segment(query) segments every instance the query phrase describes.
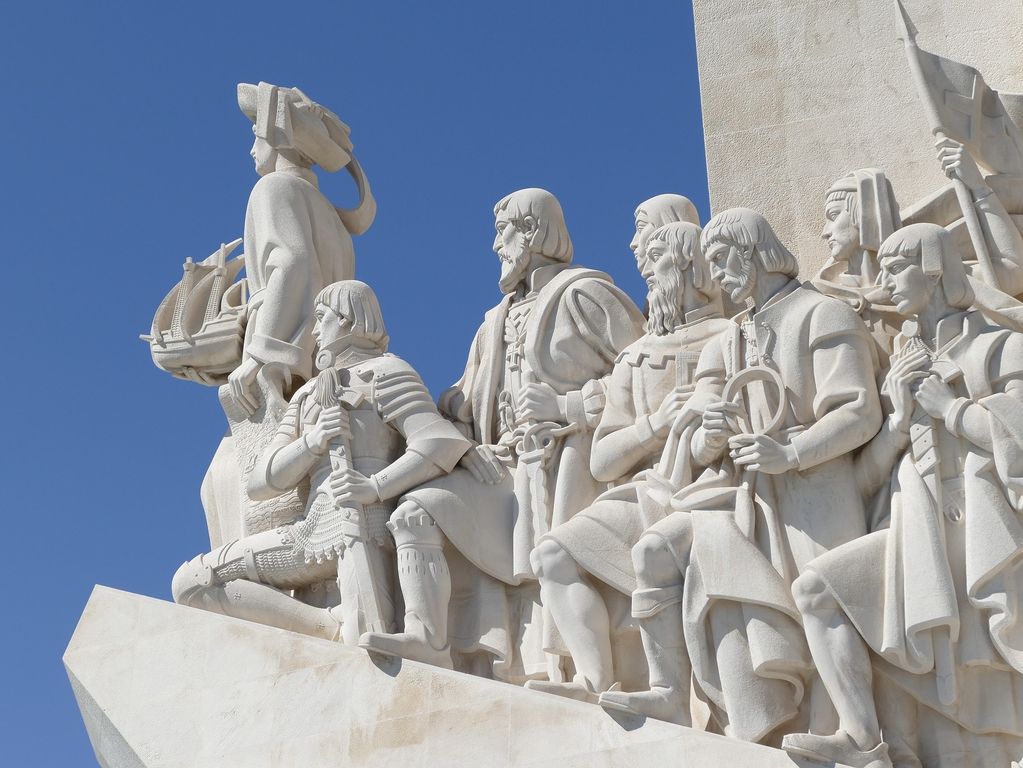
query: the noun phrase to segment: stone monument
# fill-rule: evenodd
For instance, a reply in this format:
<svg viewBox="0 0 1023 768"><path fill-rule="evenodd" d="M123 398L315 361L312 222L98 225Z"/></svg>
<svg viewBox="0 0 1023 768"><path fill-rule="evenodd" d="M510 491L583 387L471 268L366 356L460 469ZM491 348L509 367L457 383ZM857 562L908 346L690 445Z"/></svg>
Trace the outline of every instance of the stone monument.
<svg viewBox="0 0 1023 768"><path fill-rule="evenodd" d="M372 223L376 206L343 121L296 88L241 84L237 104L253 123L256 172L242 237L193 264L157 310L147 341L156 365L177 377L218 388L229 426L201 488L212 547L167 576L174 604L97 587L63 658L99 762L110 767L244 766L830 766L857 768L995 768L1023 762L1023 97L990 87L1017 87L1022 46L1019 3L971 0L734 3L695 0L713 216L702 228L692 202L678 194L654 195L635 208L631 249L649 290L642 313L605 273L577 265L561 203L543 188L515 190L494 205L497 303L483 318L460 379L434 403L414 368L388 352L389 335L374 288L356 279L353 238ZM318 190L315 168L352 173L361 193L356 209L338 210Z"/></svg>

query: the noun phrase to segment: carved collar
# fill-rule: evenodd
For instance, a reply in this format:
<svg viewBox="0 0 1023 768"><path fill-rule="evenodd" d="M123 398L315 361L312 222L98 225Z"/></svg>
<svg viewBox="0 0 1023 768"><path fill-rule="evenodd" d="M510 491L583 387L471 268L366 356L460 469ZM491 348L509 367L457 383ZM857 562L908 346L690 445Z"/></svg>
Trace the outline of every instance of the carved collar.
<svg viewBox="0 0 1023 768"><path fill-rule="evenodd" d="M566 263L560 263L556 264L550 264L536 269L528 276L527 281L529 288L529 293L537 293L545 287L562 271L570 265Z"/></svg>
<svg viewBox="0 0 1023 768"><path fill-rule="evenodd" d="M284 174L300 178L310 183L313 187L318 189L318 179L316 175L311 169L294 166L278 169L272 172L275 173Z"/></svg>
<svg viewBox="0 0 1023 768"><path fill-rule="evenodd" d="M708 318L720 316L719 307L713 303L709 303L701 307L685 313L685 324L688 325Z"/></svg>

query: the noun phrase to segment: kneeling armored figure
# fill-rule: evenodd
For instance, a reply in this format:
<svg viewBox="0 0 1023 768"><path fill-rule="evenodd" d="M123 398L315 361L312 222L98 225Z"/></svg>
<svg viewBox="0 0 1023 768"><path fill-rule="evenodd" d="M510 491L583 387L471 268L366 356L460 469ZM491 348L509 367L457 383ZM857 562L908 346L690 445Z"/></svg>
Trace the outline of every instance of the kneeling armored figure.
<svg viewBox="0 0 1023 768"><path fill-rule="evenodd" d="M407 362L386 352L388 339L377 298L369 285L351 279L326 286L315 300L316 365L321 371L294 394L277 433L251 473L247 491L253 499L269 499L309 482L305 517L292 524L238 539L183 564L173 578L172 593L178 603L351 644L365 631L393 631L395 616L393 595L394 545L385 526L398 498L407 490L452 470L471 443L441 416L416 371ZM304 603L286 592L338 577L341 606L318 607Z"/></svg>

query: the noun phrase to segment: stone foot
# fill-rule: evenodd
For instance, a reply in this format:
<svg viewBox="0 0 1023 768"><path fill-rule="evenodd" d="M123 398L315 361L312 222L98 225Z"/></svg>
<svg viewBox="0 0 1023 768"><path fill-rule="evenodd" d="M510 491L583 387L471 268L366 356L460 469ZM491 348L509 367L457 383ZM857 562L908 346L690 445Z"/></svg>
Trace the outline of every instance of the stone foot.
<svg viewBox="0 0 1023 768"><path fill-rule="evenodd" d="M530 690L557 695L593 704L598 703L598 694L583 684L575 681L567 682L552 682L541 680L528 680L524 687Z"/></svg>
<svg viewBox="0 0 1023 768"><path fill-rule="evenodd" d="M365 650L384 655L404 658L448 669L453 669L453 665L449 645L439 650L434 648L427 642L420 638L408 633L385 634L372 632L362 634L357 645Z"/></svg>
<svg viewBox="0 0 1023 768"><path fill-rule="evenodd" d="M613 688L599 695L598 704L606 709L647 717L689 727L692 726L688 698L684 699L681 692L671 688L658 687L647 691L633 692L625 692Z"/></svg>
<svg viewBox="0 0 1023 768"><path fill-rule="evenodd" d="M893 768L888 753L888 745L883 741L869 751L862 751L849 734L841 730L830 736L823 736L812 734L789 734L784 737L782 747L786 752L808 758L845 764L853 768Z"/></svg>

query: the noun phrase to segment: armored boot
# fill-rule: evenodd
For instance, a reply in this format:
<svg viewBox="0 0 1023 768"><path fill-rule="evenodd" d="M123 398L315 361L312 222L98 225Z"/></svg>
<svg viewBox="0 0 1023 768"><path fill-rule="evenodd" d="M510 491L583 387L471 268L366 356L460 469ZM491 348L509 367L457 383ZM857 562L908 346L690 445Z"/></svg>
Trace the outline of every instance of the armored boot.
<svg viewBox="0 0 1023 768"><path fill-rule="evenodd" d="M173 599L180 604L330 640L341 640L341 615L336 607L322 608L299 602L280 590L292 586L261 583L262 579L269 579L273 569L266 565L267 561L279 564L284 559L269 550L258 551L248 546L232 543L184 563L174 575L171 588Z"/></svg>
<svg viewBox="0 0 1023 768"><path fill-rule="evenodd" d="M450 669L453 665L447 637L448 605L451 592L451 582L446 559L442 551L443 535L430 515L412 503L398 508L387 525L395 539L398 577L405 603L404 632L393 634L367 632L360 637L359 646L369 651L389 656L396 656Z"/></svg>
<svg viewBox="0 0 1023 768"><path fill-rule="evenodd" d="M639 619L642 640L649 667L650 690L637 692L622 692L617 685L599 696L598 703L604 708L652 718L691 727L690 694L691 666L684 640L681 607L682 585L667 587L636 590L633 594L633 615Z"/></svg>

